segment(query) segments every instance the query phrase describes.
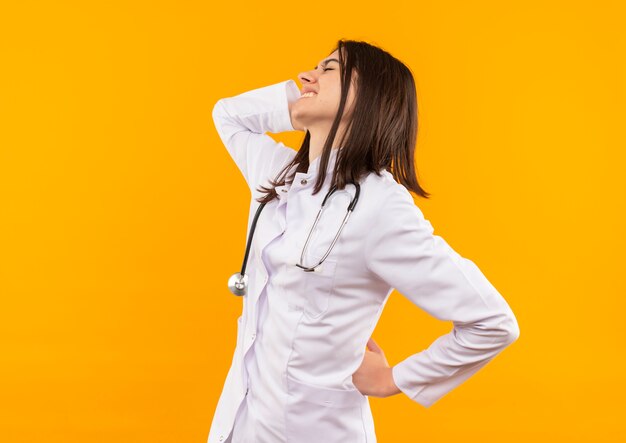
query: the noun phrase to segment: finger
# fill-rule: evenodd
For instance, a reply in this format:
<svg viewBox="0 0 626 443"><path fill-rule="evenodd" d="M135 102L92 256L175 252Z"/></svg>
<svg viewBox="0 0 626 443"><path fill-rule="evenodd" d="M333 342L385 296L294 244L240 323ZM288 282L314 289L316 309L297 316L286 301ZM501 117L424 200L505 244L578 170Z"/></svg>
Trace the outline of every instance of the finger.
<svg viewBox="0 0 626 443"><path fill-rule="evenodd" d="M370 338L367 345L369 349L375 352L382 353L380 354L384 353L382 349L377 344L373 339L373 338L370 337Z"/></svg>

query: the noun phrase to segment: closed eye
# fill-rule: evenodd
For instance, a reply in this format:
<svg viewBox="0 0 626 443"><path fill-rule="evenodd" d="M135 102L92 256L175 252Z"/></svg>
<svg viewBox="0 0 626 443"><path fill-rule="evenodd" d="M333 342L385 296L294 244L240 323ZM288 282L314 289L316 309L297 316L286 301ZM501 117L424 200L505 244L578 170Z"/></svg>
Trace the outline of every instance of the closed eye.
<svg viewBox="0 0 626 443"><path fill-rule="evenodd" d="M331 68L325 68L323 71L334 70Z"/></svg>

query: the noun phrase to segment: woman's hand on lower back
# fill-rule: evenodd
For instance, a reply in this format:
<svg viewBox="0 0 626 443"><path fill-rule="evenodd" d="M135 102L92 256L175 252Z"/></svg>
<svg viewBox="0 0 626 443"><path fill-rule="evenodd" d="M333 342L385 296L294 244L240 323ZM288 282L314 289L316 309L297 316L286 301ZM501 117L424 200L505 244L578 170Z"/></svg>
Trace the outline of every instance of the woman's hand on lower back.
<svg viewBox="0 0 626 443"><path fill-rule="evenodd" d="M392 369L389 365L382 349L375 342L371 337L367 343L367 347L362 364L352 377L352 381L359 391L364 395L379 397L387 397L402 392L394 382L392 374Z"/></svg>

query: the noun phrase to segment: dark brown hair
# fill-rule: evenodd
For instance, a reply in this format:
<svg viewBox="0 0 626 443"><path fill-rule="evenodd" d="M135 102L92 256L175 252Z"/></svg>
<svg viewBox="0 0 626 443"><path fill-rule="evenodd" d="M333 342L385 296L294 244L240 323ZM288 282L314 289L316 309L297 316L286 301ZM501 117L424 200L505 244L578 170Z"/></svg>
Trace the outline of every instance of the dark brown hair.
<svg viewBox="0 0 626 443"><path fill-rule="evenodd" d="M421 187L416 176L414 154L417 135L417 103L415 83L412 73L404 64L382 49L361 41L340 39L329 55L338 48L341 79L341 96L338 110L321 153L318 171L326 171L331 150L343 113L352 77L352 69L356 71L356 91L352 117L347 123L336 159L331 185L343 190L346 184L357 181L366 173L372 171L380 176L380 170L384 168L409 190L424 198L429 198L430 194ZM309 148L310 134L307 130L301 147L291 162L284 166L275 179L270 181L271 187L259 186L256 190L265 194L257 199L260 203L268 203L277 197L275 187L292 183L296 172L307 172L309 165ZM324 184L325 174L319 173L312 194L317 194ZM290 168L298 166L289 177L285 176Z"/></svg>

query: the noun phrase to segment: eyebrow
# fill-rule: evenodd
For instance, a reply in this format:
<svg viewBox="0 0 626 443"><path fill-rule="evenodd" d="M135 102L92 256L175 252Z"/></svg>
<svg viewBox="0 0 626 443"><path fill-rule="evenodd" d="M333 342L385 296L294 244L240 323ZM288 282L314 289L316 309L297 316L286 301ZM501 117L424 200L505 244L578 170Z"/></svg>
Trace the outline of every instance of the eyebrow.
<svg viewBox="0 0 626 443"><path fill-rule="evenodd" d="M321 65L325 67L328 63L333 61L339 63L339 60L334 58L330 59L328 59L323 61L321 64ZM315 66L314 70L316 70L318 67L319 66Z"/></svg>

